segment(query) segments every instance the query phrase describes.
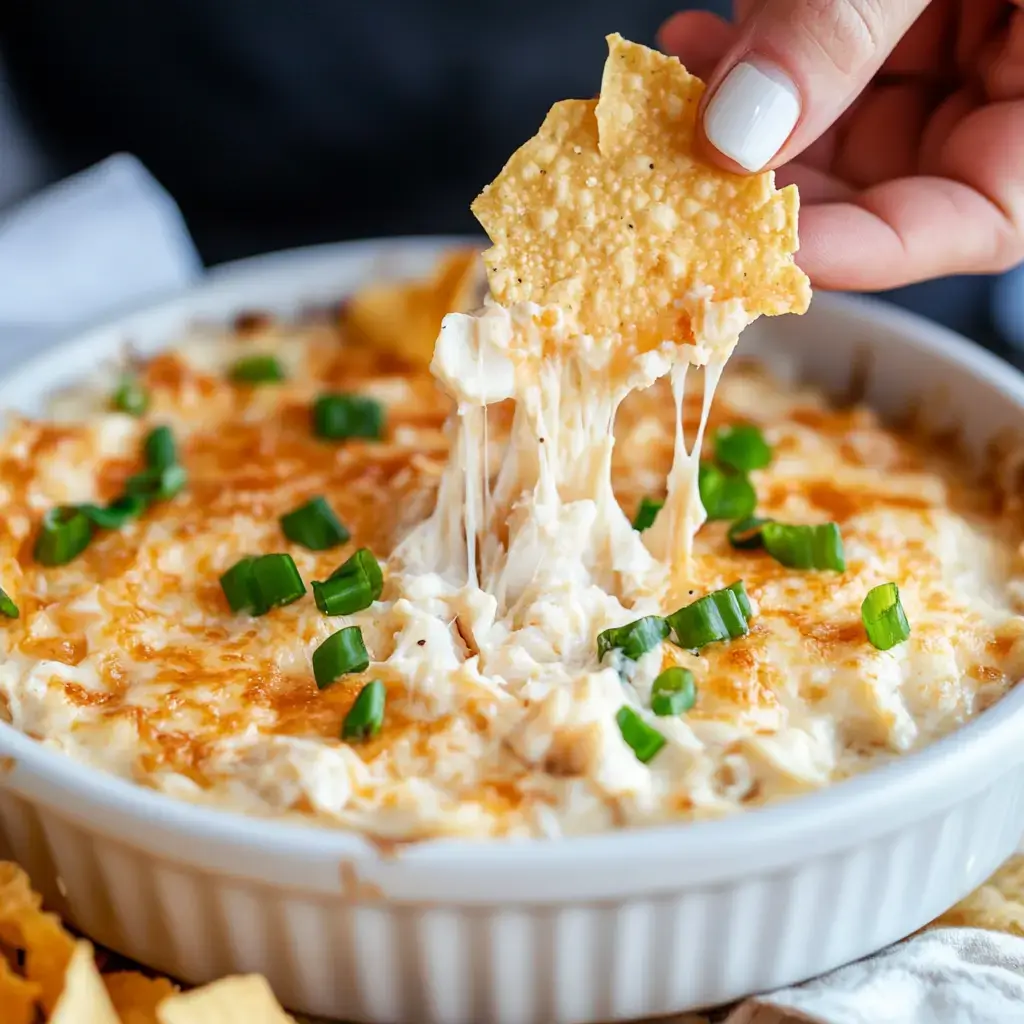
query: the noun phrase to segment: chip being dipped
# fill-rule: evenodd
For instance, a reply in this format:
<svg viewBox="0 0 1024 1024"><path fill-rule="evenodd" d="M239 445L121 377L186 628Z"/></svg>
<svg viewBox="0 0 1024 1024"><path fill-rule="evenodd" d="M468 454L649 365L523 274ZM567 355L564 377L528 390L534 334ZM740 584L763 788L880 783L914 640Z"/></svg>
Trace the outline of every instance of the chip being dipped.
<svg viewBox="0 0 1024 1024"><path fill-rule="evenodd" d="M598 101L569 100L554 104L537 135L522 146L475 202L472 209L494 244L484 255L492 296L505 307L524 300L570 312L580 332L599 338L617 335L645 350L664 341L689 342L709 332L705 320L724 304L740 302L749 317L806 311L810 295L809 281L791 258L797 249L797 189L775 190L772 171L744 177L713 167L696 156L693 149L697 109L704 86L675 59L612 34Z"/></svg>

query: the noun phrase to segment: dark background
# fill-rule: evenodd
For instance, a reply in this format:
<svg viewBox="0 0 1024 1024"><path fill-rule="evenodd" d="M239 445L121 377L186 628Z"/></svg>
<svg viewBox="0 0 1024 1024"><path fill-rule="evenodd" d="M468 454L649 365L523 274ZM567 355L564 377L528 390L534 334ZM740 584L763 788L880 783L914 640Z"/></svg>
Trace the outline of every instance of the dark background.
<svg viewBox="0 0 1024 1024"><path fill-rule="evenodd" d="M213 263L275 249L366 236L478 231L468 205L516 147L533 134L553 101L596 94L605 54L604 35L611 31L653 46L657 28L667 16L688 5L729 13L726 0L688 4L679 0L282 0L0 0L0 49L19 109L57 177L73 172L118 151L134 152L178 201L205 262ZM890 296L997 348L989 319L989 281L963 278L903 290Z"/></svg>

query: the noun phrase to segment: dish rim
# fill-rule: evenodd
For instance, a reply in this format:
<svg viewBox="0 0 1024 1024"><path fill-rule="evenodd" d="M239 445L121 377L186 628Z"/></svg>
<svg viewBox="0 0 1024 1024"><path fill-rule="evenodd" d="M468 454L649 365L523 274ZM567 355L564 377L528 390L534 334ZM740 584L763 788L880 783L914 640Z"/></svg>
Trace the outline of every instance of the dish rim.
<svg viewBox="0 0 1024 1024"><path fill-rule="evenodd" d="M819 790L715 820L681 822L561 838L430 839L397 844L398 855L383 853L381 843L360 833L197 804L166 795L79 762L0 722L0 757L14 759L3 784L75 820L94 824L96 808L124 832L132 822L148 824L146 835L125 836L126 841L149 849L163 837L182 836L225 850L256 850L298 862L377 860L394 856L404 864L456 871L471 866L501 872L559 869L575 872L613 861L642 863L657 850L688 862L714 862L720 878L737 874L752 843L758 846L758 870L788 862L797 846L806 857L826 854L902 827L912 806L915 820L947 806L965 794L986 788L995 772L978 770L999 762L1003 774L1024 760L1024 746L1017 740L1024 715L1024 686L1016 686L993 706L943 738L854 777L831 784ZM95 334L119 330L134 319L176 314L184 322L196 317L202 302L265 275L292 275L299 293L304 269L331 265L360 255L360 250L434 252L455 244L481 244L472 236L413 236L329 244L262 255L214 268L194 286L99 321L9 369L0 379L0 415L9 403L9 396L39 373L48 378L55 362L82 363ZM894 329L912 350L930 350L1008 398L1024 412L1024 376L990 352L943 327L876 299L818 294L814 303L854 317L870 329ZM241 310L236 304L220 312L223 319ZM105 352L90 361L97 367L110 357ZM156 351L173 337L145 345ZM197 848L195 860L204 862L203 850Z"/></svg>

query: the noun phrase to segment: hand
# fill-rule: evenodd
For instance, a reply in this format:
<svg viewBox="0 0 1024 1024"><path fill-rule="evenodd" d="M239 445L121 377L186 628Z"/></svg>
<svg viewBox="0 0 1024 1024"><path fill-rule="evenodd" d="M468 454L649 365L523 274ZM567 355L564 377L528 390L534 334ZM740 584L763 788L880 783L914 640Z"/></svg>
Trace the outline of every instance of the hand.
<svg viewBox="0 0 1024 1024"><path fill-rule="evenodd" d="M706 12L679 13L661 28L660 45L709 82L702 106L702 144L710 160L739 173L778 167L778 183L798 183L802 201L798 261L819 288L877 290L948 274L1001 272L1024 259L1024 0L738 0L735 27Z"/></svg>

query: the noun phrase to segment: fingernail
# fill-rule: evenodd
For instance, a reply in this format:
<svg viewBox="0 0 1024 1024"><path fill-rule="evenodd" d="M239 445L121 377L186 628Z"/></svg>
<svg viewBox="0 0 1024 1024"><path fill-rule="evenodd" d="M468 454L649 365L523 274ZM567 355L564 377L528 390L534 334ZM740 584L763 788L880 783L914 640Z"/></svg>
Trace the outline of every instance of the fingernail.
<svg viewBox="0 0 1024 1024"><path fill-rule="evenodd" d="M764 167L780 149L796 125L800 112L800 98L797 89L786 74L772 64L744 62L736 65L721 83L707 106L704 117L704 127L708 140L721 152L749 171L757 171Z"/></svg>

